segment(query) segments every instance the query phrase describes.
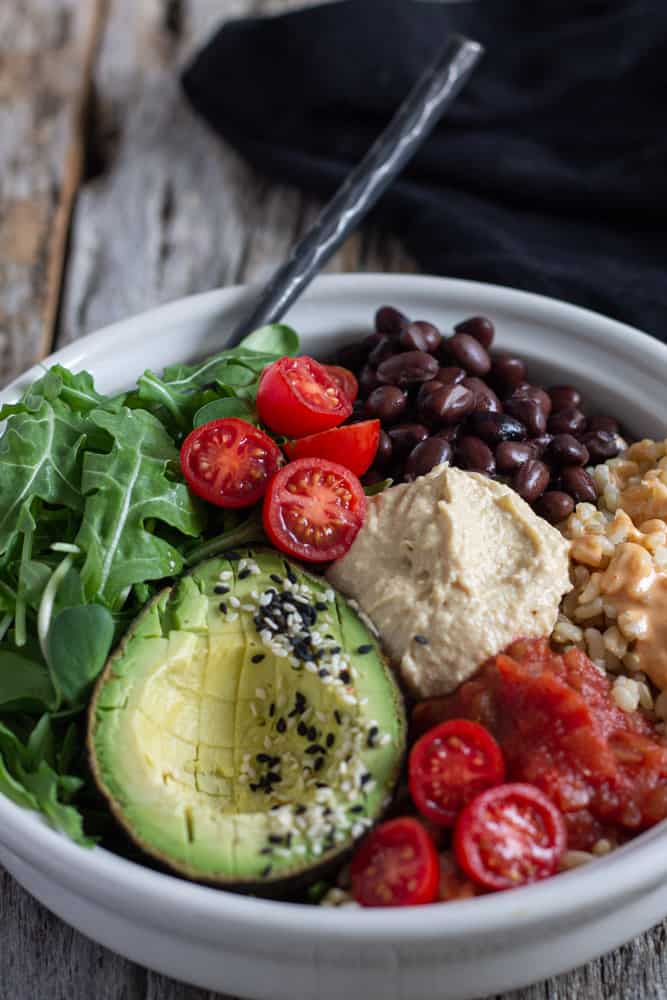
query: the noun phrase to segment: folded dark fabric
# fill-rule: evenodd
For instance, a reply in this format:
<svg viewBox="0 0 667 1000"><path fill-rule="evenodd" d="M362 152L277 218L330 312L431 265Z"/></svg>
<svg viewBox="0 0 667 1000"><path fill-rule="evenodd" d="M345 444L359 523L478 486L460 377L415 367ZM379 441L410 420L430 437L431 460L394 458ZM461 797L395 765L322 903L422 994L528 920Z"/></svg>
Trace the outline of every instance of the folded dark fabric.
<svg viewBox="0 0 667 1000"><path fill-rule="evenodd" d="M485 0L452 4L411 0L347 0L274 17L227 22L186 69L182 82L193 107L263 173L321 195L329 196L370 145L449 32L457 31L482 41L488 50L483 62L452 110L377 208L379 221L400 236L426 272L500 283L558 297L604 312L667 340L667 3L663 0L539 0Z"/></svg>

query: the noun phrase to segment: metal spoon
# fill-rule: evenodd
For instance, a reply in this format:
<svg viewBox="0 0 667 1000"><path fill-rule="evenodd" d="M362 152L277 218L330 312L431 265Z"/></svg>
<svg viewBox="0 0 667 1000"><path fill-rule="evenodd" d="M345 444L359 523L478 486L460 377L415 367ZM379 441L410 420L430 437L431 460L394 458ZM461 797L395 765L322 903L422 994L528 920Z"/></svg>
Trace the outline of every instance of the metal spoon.
<svg viewBox="0 0 667 1000"><path fill-rule="evenodd" d="M277 322L340 245L357 226L428 136L445 110L451 105L483 54L483 46L475 41L456 35L449 38L433 62L421 76L386 128L379 136L361 161L351 172L309 230L293 248L288 257L271 278L249 314L240 321L225 340L225 347L234 346L251 331L267 323Z"/></svg>

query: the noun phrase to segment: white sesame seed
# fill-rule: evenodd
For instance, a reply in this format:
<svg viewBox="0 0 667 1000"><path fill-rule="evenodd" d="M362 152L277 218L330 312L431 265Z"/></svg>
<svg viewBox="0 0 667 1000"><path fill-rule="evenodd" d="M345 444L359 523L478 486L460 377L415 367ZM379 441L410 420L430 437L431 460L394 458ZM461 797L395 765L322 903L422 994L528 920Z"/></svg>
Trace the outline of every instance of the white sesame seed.
<svg viewBox="0 0 667 1000"><path fill-rule="evenodd" d="M255 689L255 695L258 699L262 700L266 700L266 692L263 687L259 687Z"/></svg>
<svg viewBox="0 0 667 1000"><path fill-rule="evenodd" d="M245 604L241 605L242 610L251 613L255 612L257 610L255 605L251 604Z"/></svg>
<svg viewBox="0 0 667 1000"><path fill-rule="evenodd" d="M232 613L229 613L226 619L229 623L236 621L238 618L238 613L234 612L230 612Z"/></svg>
<svg viewBox="0 0 667 1000"><path fill-rule="evenodd" d="M234 608L239 608L241 604L239 598L233 595L229 597L229 604Z"/></svg>
<svg viewBox="0 0 667 1000"><path fill-rule="evenodd" d="M255 716L257 715L257 709L253 701L249 705L251 713Z"/></svg>

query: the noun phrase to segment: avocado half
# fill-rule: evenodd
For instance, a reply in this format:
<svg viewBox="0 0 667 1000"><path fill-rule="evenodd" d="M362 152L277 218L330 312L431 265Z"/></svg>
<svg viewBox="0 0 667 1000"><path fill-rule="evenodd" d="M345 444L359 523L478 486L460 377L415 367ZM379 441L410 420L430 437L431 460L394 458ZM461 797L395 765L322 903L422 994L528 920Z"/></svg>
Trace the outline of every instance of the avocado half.
<svg viewBox="0 0 667 1000"><path fill-rule="evenodd" d="M384 811L398 778L405 746L405 718L401 696L376 639L346 600L326 583L270 550L253 550L209 560L159 594L137 618L106 665L96 687L89 711L88 741L93 774L111 810L131 839L148 855L186 877L240 890L266 892L287 889L286 879L298 885L339 859Z"/></svg>

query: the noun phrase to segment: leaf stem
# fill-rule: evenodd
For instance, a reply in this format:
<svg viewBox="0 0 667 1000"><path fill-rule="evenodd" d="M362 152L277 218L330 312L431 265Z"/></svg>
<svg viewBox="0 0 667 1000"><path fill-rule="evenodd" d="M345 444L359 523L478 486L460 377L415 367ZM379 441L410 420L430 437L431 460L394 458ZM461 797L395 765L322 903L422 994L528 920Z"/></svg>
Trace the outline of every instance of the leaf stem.
<svg viewBox="0 0 667 1000"><path fill-rule="evenodd" d="M242 544L265 541L265 536L260 521L255 518L250 518L241 525L206 541L191 550L185 558L185 565L191 566L205 559L213 557L226 550Z"/></svg>
<svg viewBox="0 0 667 1000"><path fill-rule="evenodd" d="M59 684L51 665L48 652L48 637L55 599L60 585L73 563L73 554L68 554L53 572L47 583L42 595L38 612L37 626L38 636L42 653L47 666L56 696L55 711L59 708L62 698Z"/></svg>

